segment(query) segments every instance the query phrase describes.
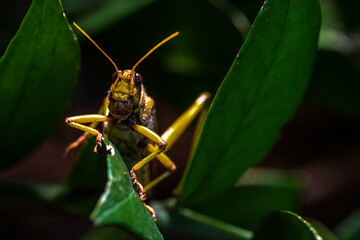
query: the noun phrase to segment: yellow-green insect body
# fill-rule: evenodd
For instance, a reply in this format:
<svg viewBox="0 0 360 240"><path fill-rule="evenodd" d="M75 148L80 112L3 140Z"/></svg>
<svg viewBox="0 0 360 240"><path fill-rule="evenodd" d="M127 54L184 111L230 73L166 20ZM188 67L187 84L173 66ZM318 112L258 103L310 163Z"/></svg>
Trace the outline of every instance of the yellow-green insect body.
<svg viewBox="0 0 360 240"><path fill-rule="evenodd" d="M148 138L134 130L132 126L138 125L142 125L155 132L157 131L157 118L154 100L148 95L143 84L143 79L141 75L130 70L125 70L113 75L114 82L111 86L107 99L107 114L109 121L103 123L103 135L106 137L117 147L129 169L130 169L148 154L146 147L149 142ZM139 181L145 184L149 182L148 177L145 178L140 176L150 176L146 168L141 172L139 172Z"/></svg>
<svg viewBox="0 0 360 240"><path fill-rule="evenodd" d="M79 27L74 23L77 28L105 55L114 66L116 71L113 76L113 81L108 95L97 114L91 114L75 116L66 118L65 122L70 126L86 132L74 142L67 147L66 152L77 147L91 134L96 136L97 143L94 149L97 153L97 147L102 145L102 141L103 135L109 139L118 149L130 171L130 173L134 186L138 188L139 197L142 201L146 200L145 190L148 190L169 176L177 168L171 160L165 153L176 141L193 120L196 116L200 114L200 123L204 119L206 111L206 107L210 97L210 93L202 93L190 107L160 136L156 133L157 123L155 104L154 100L148 95L143 84L143 79L141 75L135 72L135 68L149 55L160 46L169 40L178 35L178 31L166 38L155 46L136 63L131 70L126 70L120 71L110 57ZM149 163L155 158L165 167L167 171L151 181L144 188L141 183L147 183L149 179ZM155 211L149 206L144 203L144 205L149 211L155 220ZM103 128L102 132L96 129L98 123L103 123ZM83 125L90 122L89 126ZM138 181L137 173L140 178Z"/></svg>

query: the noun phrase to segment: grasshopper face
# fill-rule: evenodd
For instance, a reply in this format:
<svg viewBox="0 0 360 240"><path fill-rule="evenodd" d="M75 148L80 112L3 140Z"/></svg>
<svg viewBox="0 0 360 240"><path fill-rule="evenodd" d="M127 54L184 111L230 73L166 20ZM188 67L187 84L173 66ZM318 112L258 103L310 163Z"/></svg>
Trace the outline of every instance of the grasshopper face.
<svg viewBox="0 0 360 240"><path fill-rule="evenodd" d="M121 119L125 119L134 112L137 112L140 103L140 99L142 92L142 76L139 74L131 70L124 70L117 73L115 72L113 76L114 82L111 86L110 91L108 98L109 102L109 106L108 107L111 115L116 118Z"/></svg>

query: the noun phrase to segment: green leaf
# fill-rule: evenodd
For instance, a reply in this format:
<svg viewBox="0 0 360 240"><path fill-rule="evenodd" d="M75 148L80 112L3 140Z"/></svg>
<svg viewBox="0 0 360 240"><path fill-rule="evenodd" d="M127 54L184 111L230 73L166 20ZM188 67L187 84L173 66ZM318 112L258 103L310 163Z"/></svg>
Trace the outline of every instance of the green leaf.
<svg viewBox="0 0 360 240"><path fill-rule="evenodd" d="M280 129L293 115L302 97L309 78L317 46L317 40L320 24L320 15L319 4L317 0L268 0L264 4L257 17L245 42L218 91L211 105L196 148L184 176L178 204L189 206L202 203L232 187L237 179L244 171L258 162L269 150L277 140Z"/></svg>
<svg viewBox="0 0 360 240"><path fill-rule="evenodd" d="M51 130L68 105L71 96L74 89L80 66L80 52L77 40L70 27L67 20L63 15L63 10L59 1L51 0L34 0L16 35L12 40L5 53L0 60L0 123L2 135L0 142L2 157L0 168L8 167L27 154L37 146Z"/></svg>
<svg viewBox="0 0 360 240"><path fill-rule="evenodd" d="M311 225L301 217L292 212L284 211L279 212L275 212L268 215L263 221L260 226L255 233L253 240L290 240L320 240L322 239Z"/></svg>
<svg viewBox="0 0 360 240"><path fill-rule="evenodd" d="M119 225L145 239L163 239L163 238L150 214L141 201L134 189L129 172L120 154L112 144L105 138L103 142L107 150L108 180L105 191L101 197L91 215L91 218L97 226L108 225Z"/></svg>
<svg viewBox="0 0 360 240"><path fill-rule="evenodd" d="M243 228L254 230L263 218L263 217L272 212L278 210L283 210L298 211L302 186L298 178L292 175L268 170L256 170L246 175L239 185L224 192L221 196L210 199L206 202L192 207L193 210L198 212Z"/></svg>
<svg viewBox="0 0 360 240"><path fill-rule="evenodd" d="M307 219L310 223L316 230L318 234L322 237L322 240L339 240L325 225L320 222L316 220L311 219ZM346 239L342 238L340 239L344 240Z"/></svg>

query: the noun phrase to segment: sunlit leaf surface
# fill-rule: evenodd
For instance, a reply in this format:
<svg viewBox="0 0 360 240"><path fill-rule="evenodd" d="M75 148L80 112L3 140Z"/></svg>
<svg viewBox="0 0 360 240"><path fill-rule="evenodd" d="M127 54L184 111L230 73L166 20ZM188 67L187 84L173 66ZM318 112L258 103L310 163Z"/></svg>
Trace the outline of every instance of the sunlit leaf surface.
<svg viewBox="0 0 360 240"><path fill-rule="evenodd" d="M246 40L212 102L199 140L191 161L184 176L178 204L188 206L200 204L232 187L239 176L247 169L261 160L275 143L278 138L280 129L293 115L302 97L309 78L317 47L317 41L320 24L320 15L319 4L317 0L267 0L264 4L258 15Z"/></svg>

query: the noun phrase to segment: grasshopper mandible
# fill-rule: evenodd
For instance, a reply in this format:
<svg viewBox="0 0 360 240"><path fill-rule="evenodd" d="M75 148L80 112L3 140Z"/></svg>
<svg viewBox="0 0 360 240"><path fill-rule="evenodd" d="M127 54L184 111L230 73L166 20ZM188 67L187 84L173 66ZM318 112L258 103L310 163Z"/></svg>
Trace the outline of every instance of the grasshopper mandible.
<svg viewBox="0 0 360 240"><path fill-rule="evenodd" d="M66 118L65 122L70 126L84 131L84 134L66 148L65 155L72 149L76 148L91 134L96 136L95 153L100 146L101 148L103 135L107 138L117 147L130 171L133 185L139 188L139 196L155 221L155 212L151 207L144 203L146 196L145 192L170 175L177 167L165 153L174 143L198 114L207 112L207 104L210 98L210 94L206 92L202 93L190 107L160 136L155 133L157 126L157 120L154 100L147 93L143 83L143 79L140 74L135 72L136 67L149 55L159 47L179 34L178 32L171 35L159 43L147 53L129 70L120 71L114 62L79 26L74 23L74 26L86 36L105 56L113 65L116 71L113 75L113 81L109 92L97 114L81 115ZM155 158L168 170L153 180L144 187L140 182L135 173ZM102 132L96 129L97 124L103 122L103 128ZM89 126L83 125L90 122Z"/></svg>

